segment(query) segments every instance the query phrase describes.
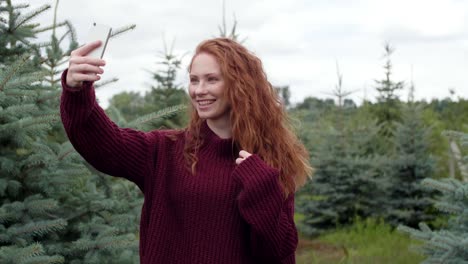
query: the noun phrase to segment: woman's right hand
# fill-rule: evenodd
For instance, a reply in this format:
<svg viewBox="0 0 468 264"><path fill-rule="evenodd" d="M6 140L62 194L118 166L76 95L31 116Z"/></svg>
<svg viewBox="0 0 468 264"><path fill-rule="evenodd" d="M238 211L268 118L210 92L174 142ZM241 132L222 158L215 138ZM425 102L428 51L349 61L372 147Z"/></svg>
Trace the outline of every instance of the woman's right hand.
<svg viewBox="0 0 468 264"><path fill-rule="evenodd" d="M88 81L93 82L99 80L100 76L97 74L101 74L105 71L100 67L105 65L105 61L101 59L87 56L91 51L95 49L101 45L101 41L96 41L87 44L71 52L68 70L66 78L66 82L67 86L74 88L81 88L84 81Z"/></svg>

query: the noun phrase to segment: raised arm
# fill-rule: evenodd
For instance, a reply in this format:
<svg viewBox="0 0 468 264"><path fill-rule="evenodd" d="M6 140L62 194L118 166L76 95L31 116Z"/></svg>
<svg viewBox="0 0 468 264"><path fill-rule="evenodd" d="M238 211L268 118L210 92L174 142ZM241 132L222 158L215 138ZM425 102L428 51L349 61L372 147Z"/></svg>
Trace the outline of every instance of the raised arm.
<svg viewBox="0 0 468 264"><path fill-rule="evenodd" d="M238 204L239 210L243 218L251 226L251 245L252 253L261 259L272 263L291 264L295 263L295 252L298 241L298 236L296 227L293 219L294 209L294 194L290 194L286 200L279 182L279 171L270 167L257 155L251 155L239 164L238 167L234 170L233 175L240 183L242 188L238 198Z"/></svg>
<svg viewBox="0 0 468 264"><path fill-rule="evenodd" d="M69 68L62 75L62 84L63 90L60 108L62 121L67 134L75 149L93 166L98 170L111 175L126 178L134 182L143 190L144 186L144 176L150 173L154 159L155 153L152 149L156 146L159 136L157 132L147 133L130 129L124 129L120 128L108 118L103 109L97 104L94 91L93 82L101 78L97 75L103 73L101 67L106 63L102 60L86 56L90 51L99 46L99 42L93 42L73 51L71 55Z"/></svg>

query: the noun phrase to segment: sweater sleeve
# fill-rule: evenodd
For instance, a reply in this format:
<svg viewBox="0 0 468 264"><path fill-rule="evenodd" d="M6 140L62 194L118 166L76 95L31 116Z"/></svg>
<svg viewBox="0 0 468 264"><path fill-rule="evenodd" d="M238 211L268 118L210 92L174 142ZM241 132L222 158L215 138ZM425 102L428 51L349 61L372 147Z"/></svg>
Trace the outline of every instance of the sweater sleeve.
<svg viewBox="0 0 468 264"><path fill-rule="evenodd" d="M251 233L250 242L253 255L272 263L291 264L295 263L295 252L298 241L298 236L296 227L293 219L294 211L294 194L290 194L286 200L279 182L279 171L270 167L257 155L252 155L244 161L234 170L233 175L240 183L242 188L238 198L238 205L240 213L244 219L251 227Z"/></svg>
<svg viewBox="0 0 468 264"><path fill-rule="evenodd" d="M91 82L84 82L82 89L76 89L66 86L66 79L67 69L62 75L62 85L63 89L61 97L60 112L63 125L70 141L78 153L89 163L98 170L104 173L115 176L126 178L136 183L143 192L144 190L144 175L148 175L155 153L149 149L156 144L158 136L156 133L147 133L125 128L120 128L110 120L103 110L96 101L94 88Z"/></svg>

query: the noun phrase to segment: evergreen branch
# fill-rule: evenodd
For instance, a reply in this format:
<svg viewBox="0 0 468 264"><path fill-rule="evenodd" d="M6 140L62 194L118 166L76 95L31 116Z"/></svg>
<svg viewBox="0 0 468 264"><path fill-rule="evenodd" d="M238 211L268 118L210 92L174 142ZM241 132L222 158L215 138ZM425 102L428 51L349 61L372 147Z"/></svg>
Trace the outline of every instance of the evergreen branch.
<svg viewBox="0 0 468 264"><path fill-rule="evenodd" d="M155 113L151 113L147 115L145 115L129 123L129 126L134 127L139 127L145 124L152 122L156 120L166 118L164 117L170 116L179 112L187 108L187 106L183 104L182 104L170 107L160 110L159 111Z"/></svg>
<svg viewBox="0 0 468 264"><path fill-rule="evenodd" d="M126 124L127 122L125 118L121 112L118 108L112 105L110 107L106 109L107 113L108 111L113 120L116 120L116 123L119 124Z"/></svg>
<svg viewBox="0 0 468 264"><path fill-rule="evenodd" d="M463 212L463 207L448 203L444 202L440 202L435 204L435 206L441 211L448 213L454 214L458 214Z"/></svg>
<svg viewBox="0 0 468 264"><path fill-rule="evenodd" d="M58 264L65 263L65 259L63 256L59 255L55 255L53 256L38 256L24 261L20 264Z"/></svg>
<svg viewBox="0 0 468 264"><path fill-rule="evenodd" d="M44 115L38 116L33 117L29 116L13 122L1 125L0 126L0 131L7 131L8 129L17 130L28 128L30 128L36 125L49 125L58 122L59 118L59 114L48 114Z"/></svg>
<svg viewBox="0 0 468 264"><path fill-rule="evenodd" d="M66 182L73 182L71 181L77 178L86 178L86 176L90 176L91 174L84 166L80 168L70 168L72 169L67 168L67 169L62 171L62 170L54 172L53 175L58 176L60 177L58 178L53 181L56 185L65 183Z"/></svg>
<svg viewBox="0 0 468 264"><path fill-rule="evenodd" d="M28 60L30 56L29 54L26 54L18 61L10 67L10 70L6 72L5 76L1 82L0 83L0 91L3 91L5 87L7 82L11 80L17 73L21 68Z"/></svg>
<svg viewBox="0 0 468 264"><path fill-rule="evenodd" d="M66 218L64 219L68 222L70 222L74 219L80 218L85 215L87 215L89 211L86 209L87 210L83 210L76 212L76 209L75 212L77 213L71 214Z"/></svg>
<svg viewBox="0 0 468 264"><path fill-rule="evenodd" d="M443 182L428 178L426 179L425 179L420 183L424 186L447 193L452 192L455 190L455 186L446 182Z"/></svg>
<svg viewBox="0 0 468 264"><path fill-rule="evenodd" d="M76 34L76 30L75 29L69 20L64 21L66 22L68 28L71 35L70 35L72 43L73 42L77 42Z"/></svg>
<svg viewBox="0 0 468 264"><path fill-rule="evenodd" d="M11 222L14 220L19 220L20 218L20 214L16 211L8 212L4 210L0 210L0 223L6 223ZM3 241L1 238L0 241Z"/></svg>
<svg viewBox="0 0 468 264"><path fill-rule="evenodd" d="M71 34L71 31L69 30L67 31L62 35L58 41L58 44L61 44L66 37ZM65 25L67 25L66 23Z"/></svg>
<svg viewBox="0 0 468 264"><path fill-rule="evenodd" d="M95 89L99 88L108 84L116 82L120 79L117 78L113 78L111 79L105 80L98 83L95 83L94 88L95 86Z"/></svg>
<svg viewBox="0 0 468 264"><path fill-rule="evenodd" d="M20 18L13 30L17 30L20 27L25 23L29 21L34 18L48 9L52 8L51 7L50 5L43 5L43 6L31 12L30 13L20 17Z"/></svg>
<svg viewBox="0 0 468 264"><path fill-rule="evenodd" d="M26 46L32 49L33 49L34 45L30 42L24 38L20 38L15 35L11 36L16 39L18 41L22 43Z"/></svg>
<svg viewBox="0 0 468 264"><path fill-rule="evenodd" d="M69 62L68 59L67 59L63 60L63 61L58 63L57 66L58 67L59 67Z"/></svg>
<svg viewBox="0 0 468 264"><path fill-rule="evenodd" d="M48 42L38 42L34 43L34 47L37 49L42 48L49 47L53 44L50 41Z"/></svg>
<svg viewBox="0 0 468 264"><path fill-rule="evenodd" d="M45 167L44 166L43 164L37 164L39 165L34 165L28 166L28 168L27 169L22 171L20 175L19 174L18 178L23 180L31 173L29 172L35 171L33 170L37 168L41 169Z"/></svg>
<svg viewBox="0 0 468 264"><path fill-rule="evenodd" d="M119 28L115 30L112 30L110 38L113 38L127 31L132 30L137 26L134 24L131 25Z"/></svg>
<svg viewBox="0 0 468 264"><path fill-rule="evenodd" d="M22 9L29 8L30 5L25 3L26 4L20 4L12 6L12 9Z"/></svg>
<svg viewBox="0 0 468 264"><path fill-rule="evenodd" d="M63 152L58 156L58 160L62 160L67 156L72 153L75 152L74 148L71 148Z"/></svg>
<svg viewBox="0 0 468 264"><path fill-rule="evenodd" d="M15 236L42 236L48 233L60 231L66 228L67 224L66 220L60 219L55 220L42 221L30 223L19 227L15 227L8 229L8 233Z"/></svg>
<svg viewBox="0 0 468 264"><path fill-rule="evenodd" d="M61 90L57 90L52 92L51 92L45 95L40 96L37 100L37 103L44 103L46 101L55 99L61 96ZM56 114L59 115L59 113Z"/></svg>
<svg viewBox="0 0 468 264"><path fill-rule="evenodd" d="M46 214L49 211L56 210L58 207L58 202L52 199L40 199L42 200L38 200L28 201L26 204L26 209L34 215L38 215L37 216Z"/></svg>
<svg viewBox="0 0 468 264"><path fill-rule="evenodd" d="M81 251L85 251L89 252L95 246L95 242L89 239L80 239L72 242L73 250Z"/></svg>
<svg viewBox="0 0 468 264"><path fill-rule="evenodd" d="M433 236L430 234L428 234L419 230L409 227L403 225L399 225L397 228L397 231L410 235L412 238L424 241L429 239Z"/></svg>
<svg viewBox="0 0 468 264"><path fill-rule="evenodd" d="M27 90L11 89L13 90L7 89L9 90L5 91L5 95L15 97L13 96L25 98L26 97L32 97L37 95L37 91L31 90Z"/></svg>
<svg viewBox="0 0 468 264"><path fill-rule="evenodd" d="M57 26L52 25L45 27L39 29L33 30L33 33L37 34L40 33L50 30L54 29L55 27L59 27L64 26L68 23L66 22L62 22L56 25Z"/></svg>
<svg viewBox="0 0 468 264"><path fill-rule="evenodd" d="M95 247L97 249L108 249L106 250L115 249L126 249L129 247L133 246L133 247L137 246L136 241L137 240L126 238L122 236L118 237L107 237L98 242Z"/></svg>
<svg viewBox="0 0 468 264"><path fill-rule="evenodd" d="M0 112L0 116L11 116L15 115L22 114L34 113L38 109L36 105L34 104L24 104L22 105L15 105L8 107L2 111Z"/></svg>
<svg viewBox="0 0 468 264"><path fill-rule="evenodd" d="M20 249L15 258L19 259L19 263L23 263L26 260L30 258L38 256L44 254L44 249L42 245L38 243L36 243L32 245L31 246Z"/></svg>
<svg viewBox="0 0 468 264"><path fill-rule="evenodd" d="M426 232L432 232L432 231L429 226L425 223L421 222L423 223L421 223L418 225L421 231Z"/></svg>
<svg viewBox="0 0 468 264"><path fill-rule="evenodd" d="M45 77L47 73L44 71L40 71L36 72L25 74L26 76L21 75L16 78L10 82L8 84L6 88L5 86L5 90L10 89L18 88L25 89L36 90L37 88L32 85L32 83L39 82Z"/></svg>

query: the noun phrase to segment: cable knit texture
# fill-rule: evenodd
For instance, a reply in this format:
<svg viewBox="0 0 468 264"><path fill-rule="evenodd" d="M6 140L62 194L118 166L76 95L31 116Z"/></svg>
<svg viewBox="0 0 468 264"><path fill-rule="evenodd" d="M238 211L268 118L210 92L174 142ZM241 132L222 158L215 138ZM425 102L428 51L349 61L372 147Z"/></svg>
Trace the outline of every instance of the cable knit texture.
<svg viewBox="0 0 468 264"><path fill-rule="evenodd" d="M140 263L183 264L226 264L273 263L290 264L295 263L295 251L298 239L297 232L293 219L294 207L294 194L285 199L278 181L279 171L269 166L257 155L252 155L239 165L235 164L238 152L231 139L221 139L204 123L201 130L205 142L199 152L197 168L197 173L193 175L186 169L183 153L185 138L183 133L177 133L175 139L170 139L167 135L175 132L160 130L145 132L124 128L120 128L111 121L96 101L94 88L91 83L85 83L80 90L67 87L65 80L66 70L62 76L61 118L68 136L75 149L95 168L107 174L125 178L135 183L142 191L144 195L140 226Z"/></svg>

